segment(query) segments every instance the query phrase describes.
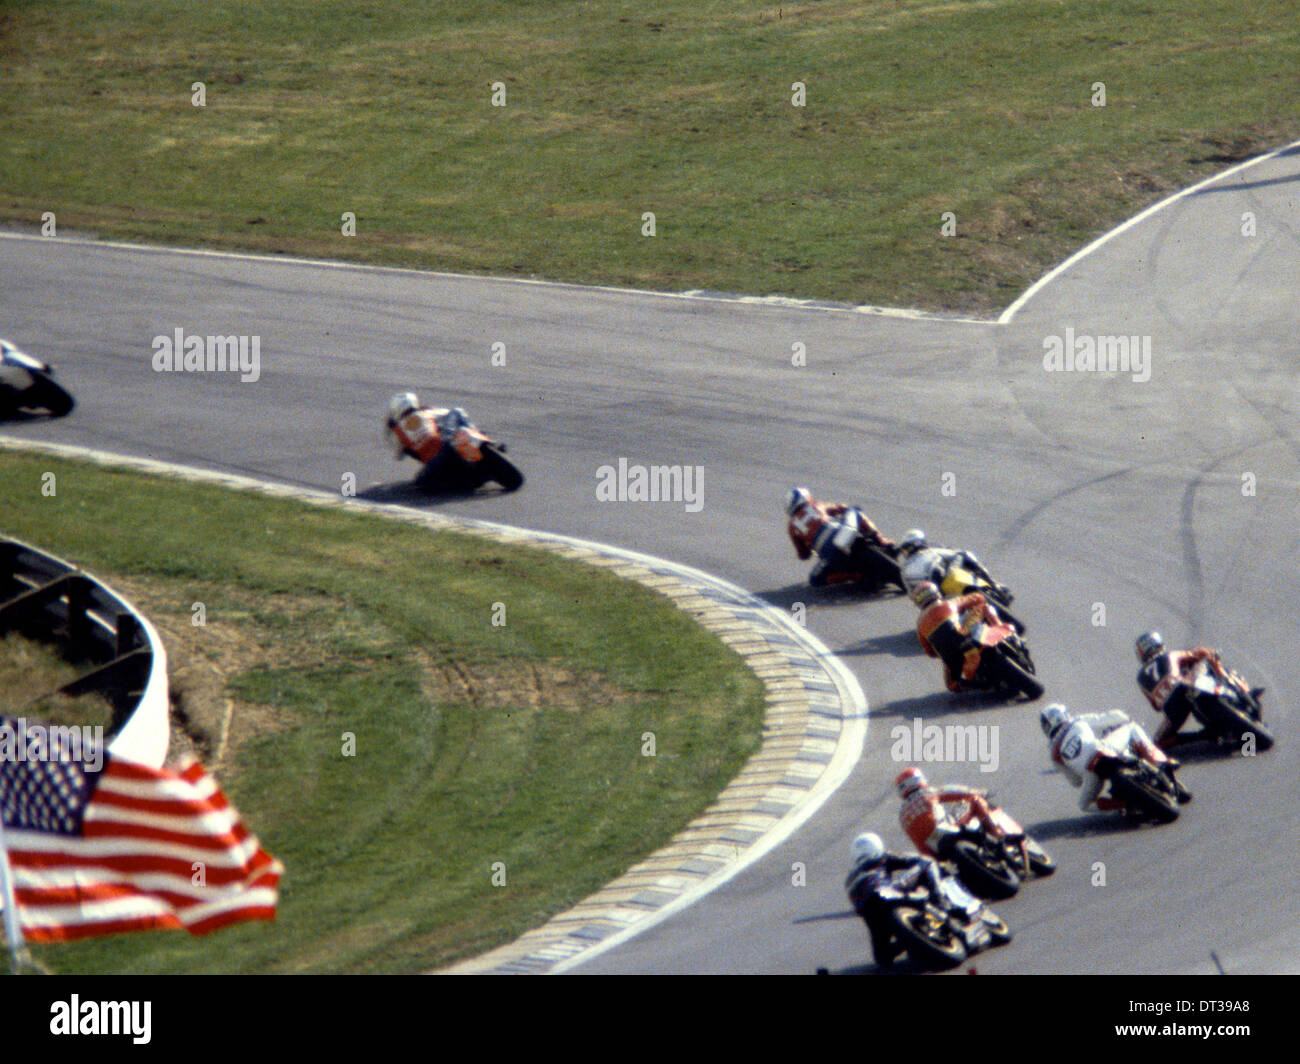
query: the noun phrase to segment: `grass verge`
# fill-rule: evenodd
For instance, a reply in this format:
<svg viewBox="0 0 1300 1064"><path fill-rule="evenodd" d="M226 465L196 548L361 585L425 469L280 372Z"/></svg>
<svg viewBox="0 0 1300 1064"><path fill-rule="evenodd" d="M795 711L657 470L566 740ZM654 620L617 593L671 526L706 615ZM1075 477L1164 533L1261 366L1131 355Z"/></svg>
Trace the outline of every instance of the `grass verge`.
<svg viewBox="0 0 1300 1064"><path fill-rule="evenodd" d="M56 972L409 972L429 969L501 944L576 902L657 847L710 802L760 744L762 686L737 656L662 598L600 571L540 551L508 549L476 538L43 456L7 455L0 493L5 532L75 561L133 598L161 630L180 689L176 726L199 746L248 823L286 867L278 920L193 939L181 932L143 934L40 949L41 961ZM215 692L228 711L225 722L195 728L193 707ZM655 732L657 757L640 755L646 731ZM42 473L55 474L56 496L42 494ZM499 861L505 885L491 883ZM135 522L149 514L147 535Z"/></svg>
<svg viewBox="0 0 1300 1064"><path fill-rule="evenodd" d="M1066 253L1168 192L1300 134L1300 26L1291 0L1161 0L1160 4L1117 0L826 0L787 4L717 0L562 2L266 0L26 2L0 9L0 56L7 88L0 105L0 217L36 224L50 210L59 224L142 241L281 251L380 263L673 289L697 288L987 312L1003 306ZM343 235L343 212L355 213L356 235ZM643 236L643 213L655 213L655 236ZM193 106L195 82L204 83L204 107ZM952 212L955 235L943 236L944 213Z"/></svg>

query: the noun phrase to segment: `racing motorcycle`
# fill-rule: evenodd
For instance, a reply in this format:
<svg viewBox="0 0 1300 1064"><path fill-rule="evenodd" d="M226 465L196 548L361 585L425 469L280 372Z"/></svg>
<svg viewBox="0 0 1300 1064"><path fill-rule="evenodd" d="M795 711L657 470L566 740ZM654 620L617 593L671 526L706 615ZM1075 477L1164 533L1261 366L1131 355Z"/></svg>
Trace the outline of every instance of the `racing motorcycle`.
<svg viewBox="0 0 1300 1064"><path fill-rule="evenodd" d="M1005 691L1014 695L1022 694L1031 701L1042 697L1045 687L1036 677L1036 669L1027 646L1014 627L1008 623L991 624L979 620L967 635L968 642L979 648L979 661L972 680L961 679L963 689ZM994 607L1001 618L1001 609Z"/></svg>
<svg viewBox="0 0 1300 1064"><path fill-rule="evenodd" d="M905 890L892 884L880 886L871 894L868 904L887 919L911 961L920 968L950 968L960 963L973 953L1011 941L1012 935L1006 923L983 904L965 892L959 883L945 876L938 891L923 882Z"/></svg>
<svg viewBox="0 0 1300 1064"><path fill-rule="evenodd" d="M51 417L62 417L71 412L75 405L73 397L53 379L53 370L51 366L26 354L9 341L0 339L0 412L13 413L20 411L48 413Z"/></svg>
<svg viewBox="0 0 1300 1064"><path fill-rule="evenodd" d="M957 876L971 892L981 897L997 900L1015 896L1024 880L1051 875L1056 867L1052 857L1001 807L991 806L991 817L1003 836L994 838L978 820L971 820L953 832L944 834L939 843L937 854L945 871Z"/></svg>
<svg viewBox="0 0 1300 1064"><path fill-rule="evenodd" d="M948 566L941 579L937 582L941 592L947 598L955 598L977 591L993 604L999 615L1019 634L1023 634L1025 626L1009 609L1014 597L1008 588L1000 584L993 584L972 570L954 560Z"/></svg>
<svg viewBox="0 0 1300 1064"><path fill-rule="evenodd" d="M431 463L416 477L416 483L425 490L444 491L472 491L489 482L496 482L506 491L514 491L523 485L524 475L505 455L506 445L491 438L468 419L463 411L456 410L446 426L451 432L450 439L443 439L439 457L446 453L446 457L435 470ZM443 428L435 425L434 429L441 439Z"/></svg>
<svg viewBox="0 0 1300 1064"><path fill-rule="evenodd" d="M839 571L845 575L833 578L836 583L852 583L868 591L877 591L894 584L901 590L906 590L898 559L898 548L892 544L887 547L880 544L864 529L862 512L856 508L849 508L841 519L843 527L834 540L835 545L847 553L849 561Z"/></svg>
<svg viewBox="0 0 1300 1064"><path fill-rule="evenodd" d="M1107 782L1111 796L1123 802L1126 813L1137 818L1163 824L1176 820L1180 810L1177 791L1173 781L1155 763L1129 752L1119 753L1100 748L1091 770Z"/></svg>
<svg viewBox="0 0 1300 1064"><path fill-rule="evenodd" d="M1222 742L1240 746L1247 735L1253 735L1256 749L1264 752L1274 745L1272 734L1261 724L1262 708L1258 697L1235 671L1221 666L1222 676L1206 661L1199 661L1176 682L1176 688L1169 699L1186 699L1192 714L1213 737Z"/></svg>

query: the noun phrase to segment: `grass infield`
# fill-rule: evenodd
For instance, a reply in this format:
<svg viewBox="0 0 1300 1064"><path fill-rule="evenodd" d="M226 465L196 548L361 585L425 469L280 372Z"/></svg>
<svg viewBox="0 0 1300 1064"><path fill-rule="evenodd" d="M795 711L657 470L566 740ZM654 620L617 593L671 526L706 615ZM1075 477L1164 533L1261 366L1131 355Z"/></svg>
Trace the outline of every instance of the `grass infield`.
<svg viewBox="0 0 1300 1064"><path fill-rule="evenodd" d="M278 919L193 938L182 932L136 934L38 949L40 962L58 973L412 972L430 969L509 941L614 878L702 811L760 745L763 688L737 655L661 597L595 568L461 534L430 532L386 520L42 456L6 455L0 495L5 531L78 563L133 599L163 634L174 679L173 732L179 746L195 746L264 845L286 864ZM645 732L654 732L656 756L642 756ZM55 473L56 496L41 493L46 472ZM491 882L498 861L505 885Z"/></svg>
<svg viewBox="0 0 1300 1064"><path fill-rule="evenodd" d="M784 4L721 0L566 2L251 0L10 1L0 12L0 217L35 225L48 210L62 227L133 240L276 251L390 264L668 289L704 289L988 312L1000 308L1070 251L1168 192L1300 135L1300 27L1292 0L965 0L829 0ZM343 236L344 212L355 213L355 235ZM645 212L655 213L655 236L643 236ZM204 107L194 107L194 83L203 82Z"/></svg>

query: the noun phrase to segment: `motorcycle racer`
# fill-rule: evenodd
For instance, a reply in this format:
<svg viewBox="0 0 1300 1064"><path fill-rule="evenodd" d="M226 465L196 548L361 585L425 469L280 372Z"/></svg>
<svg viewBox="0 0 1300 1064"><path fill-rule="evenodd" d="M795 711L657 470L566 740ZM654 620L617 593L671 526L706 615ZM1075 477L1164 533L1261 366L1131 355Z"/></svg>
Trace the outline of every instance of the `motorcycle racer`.
<svg viewBox="0 0 1300 1064"><path fill-rule="evenodd" d="M873 832L857 835L852 845L853 865L845 881L845 889L857 913L865 922L869 931L874 959L880 967L890 967L905 949L891 922L871 901L874 894L887 886L906 891L922 883L935 895L945 898L974 919L982 909L982 904L953 878L945 876L936 861L926 856L898 856L887 853L880 835Z"/></svg>
<svg viewBox="0 0 1300 1064"><path fill-rule="evenodd" d="M800 560L806 560L815 553L818 558L809 576L810 586L818 587L857 580L859 575L852 563L855 548L863 541L877 547L892 558L898 553L893 541L884 536L861 510L844 503L829 503L813 498L805 487L795 487L787 493L783 509L788 517L787 531Z"/></svg>
<svg viewBox="0 0 1300 1064"><path fill-rule="evenodd" d="M981 577L1010 603L1013 599L1008 589L997 582L972 552L929 547L925 532L918 529L910 529L900 539L898 545L899 554L905 559L902 564L902 577L908 594L913 593L918 584L929 581L937 585L941 584L949 569L955 563L961 565Z"/></svg>
<svg viewBox="0 0 1300 1064"><path fill-rule="evenodd" d="M921 611L917 624L917 636L923 650L928 656L940 658L944 664L946 687L956 693L974 679L980 661L981 649L970 638L971 630L978 621L994 625L1001 622L994 608L981 593L973 592L956 599L944 599L935 583L925 581L916 585L912 592L913 601Z"/></svg>
<svg viewBox="0 0 1300 1064"><path fill-rule="evenodd" d="M390 400L388 417L386 423L386 434L398 460L407 456L415 458L425 465L419 480L433 483L452 452L447 443L459 428L470 424L470 419L462 407L436 408L421 406L416 395L408 392L396 395Z"/></svg>
<svg viewBox="0 0 1300 1064"><path fill-rule="evenodd" d="M926 856L936 857L943 835L956 833L972 819L977 820L992 838L1001 839L1005 835L996 821L982 791L960 786L951 786L940 789L931 786L920 768L908 767L897 776L896 786L903 803L899 812L900 824L918 850ZM965 806L958 816L953 815L946 806Z"/></svg>
<svg viewBox="0 0 1300 1064"><path fill-rule="evenodd" d="M1118 709L1103 713L1072 715L1062 703L1053 703L1042 710L1039 723L1049 740L1051 761L1076 787L1081 788L1079 803L1080 809L1116 810L1126 807L1122 801L1108 794L1101 795L1106 781L1094 771L1098 758L1105 755L1116 757L1132 756L1147 760L1165 774L1176 790L1179 804L1187 804L1192 795L1174 776L1179 763L1163 753L1139 725Z"/></svg>
<svg viewBox="0 0 1300 1064"><path fill-rule="evenodd" d="M1174 697L1188 680L1196 665L1204 661L1219 679L1258 700L1264 692L1264 687L1251 688L1239 674L1223 665L1217 649L1198 647L1184 651L1169 650L1159 632L1148 631L1136 638L1135 649L1141 666L1137 676L1138 685L1151 705L1162 717L1153 737L1154 742L1163 749L1173 745L1192 708L1189 699ZM1184 739L1191 740L1203 737L1205 732L1188 734Z"/></svg>

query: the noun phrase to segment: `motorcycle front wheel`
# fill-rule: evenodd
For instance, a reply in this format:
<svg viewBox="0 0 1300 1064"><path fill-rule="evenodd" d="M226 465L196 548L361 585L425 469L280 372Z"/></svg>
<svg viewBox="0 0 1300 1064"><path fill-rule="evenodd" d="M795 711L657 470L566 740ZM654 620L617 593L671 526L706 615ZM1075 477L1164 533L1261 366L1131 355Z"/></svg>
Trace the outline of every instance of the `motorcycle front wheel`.
<svg viewBox="0 0 1300 1064"><path fill-rule="evenodd" d="M970 838L960 838L945 847L945 856L949 857L957 867L959 877L964 885L973 893L981 897L996 900L1010 898L1017 893L1021 885L1020 877L1005 861L992 856L978 840Z"/></svg>
<svg viewBox="0 0 1300 1064"><path fill-rule="evenodd" d="M1172 792L1172 787L1166 788L1154 779L1155 770L1134 768L1124 765L1111 778L1111 791L1113 795L1123 801L1130 811L1161 824L1170 823L1178 818L1179 808L1176 795Z"/></svg>
<svg viewBox="0 0 1300 1064"><path fill-rule="evenodd" d="M492 446L484 446L481 461L484 468L484 480L491 480L497 482L507 492L518 490L524 482L523 474L512 462Z"/></svg>

